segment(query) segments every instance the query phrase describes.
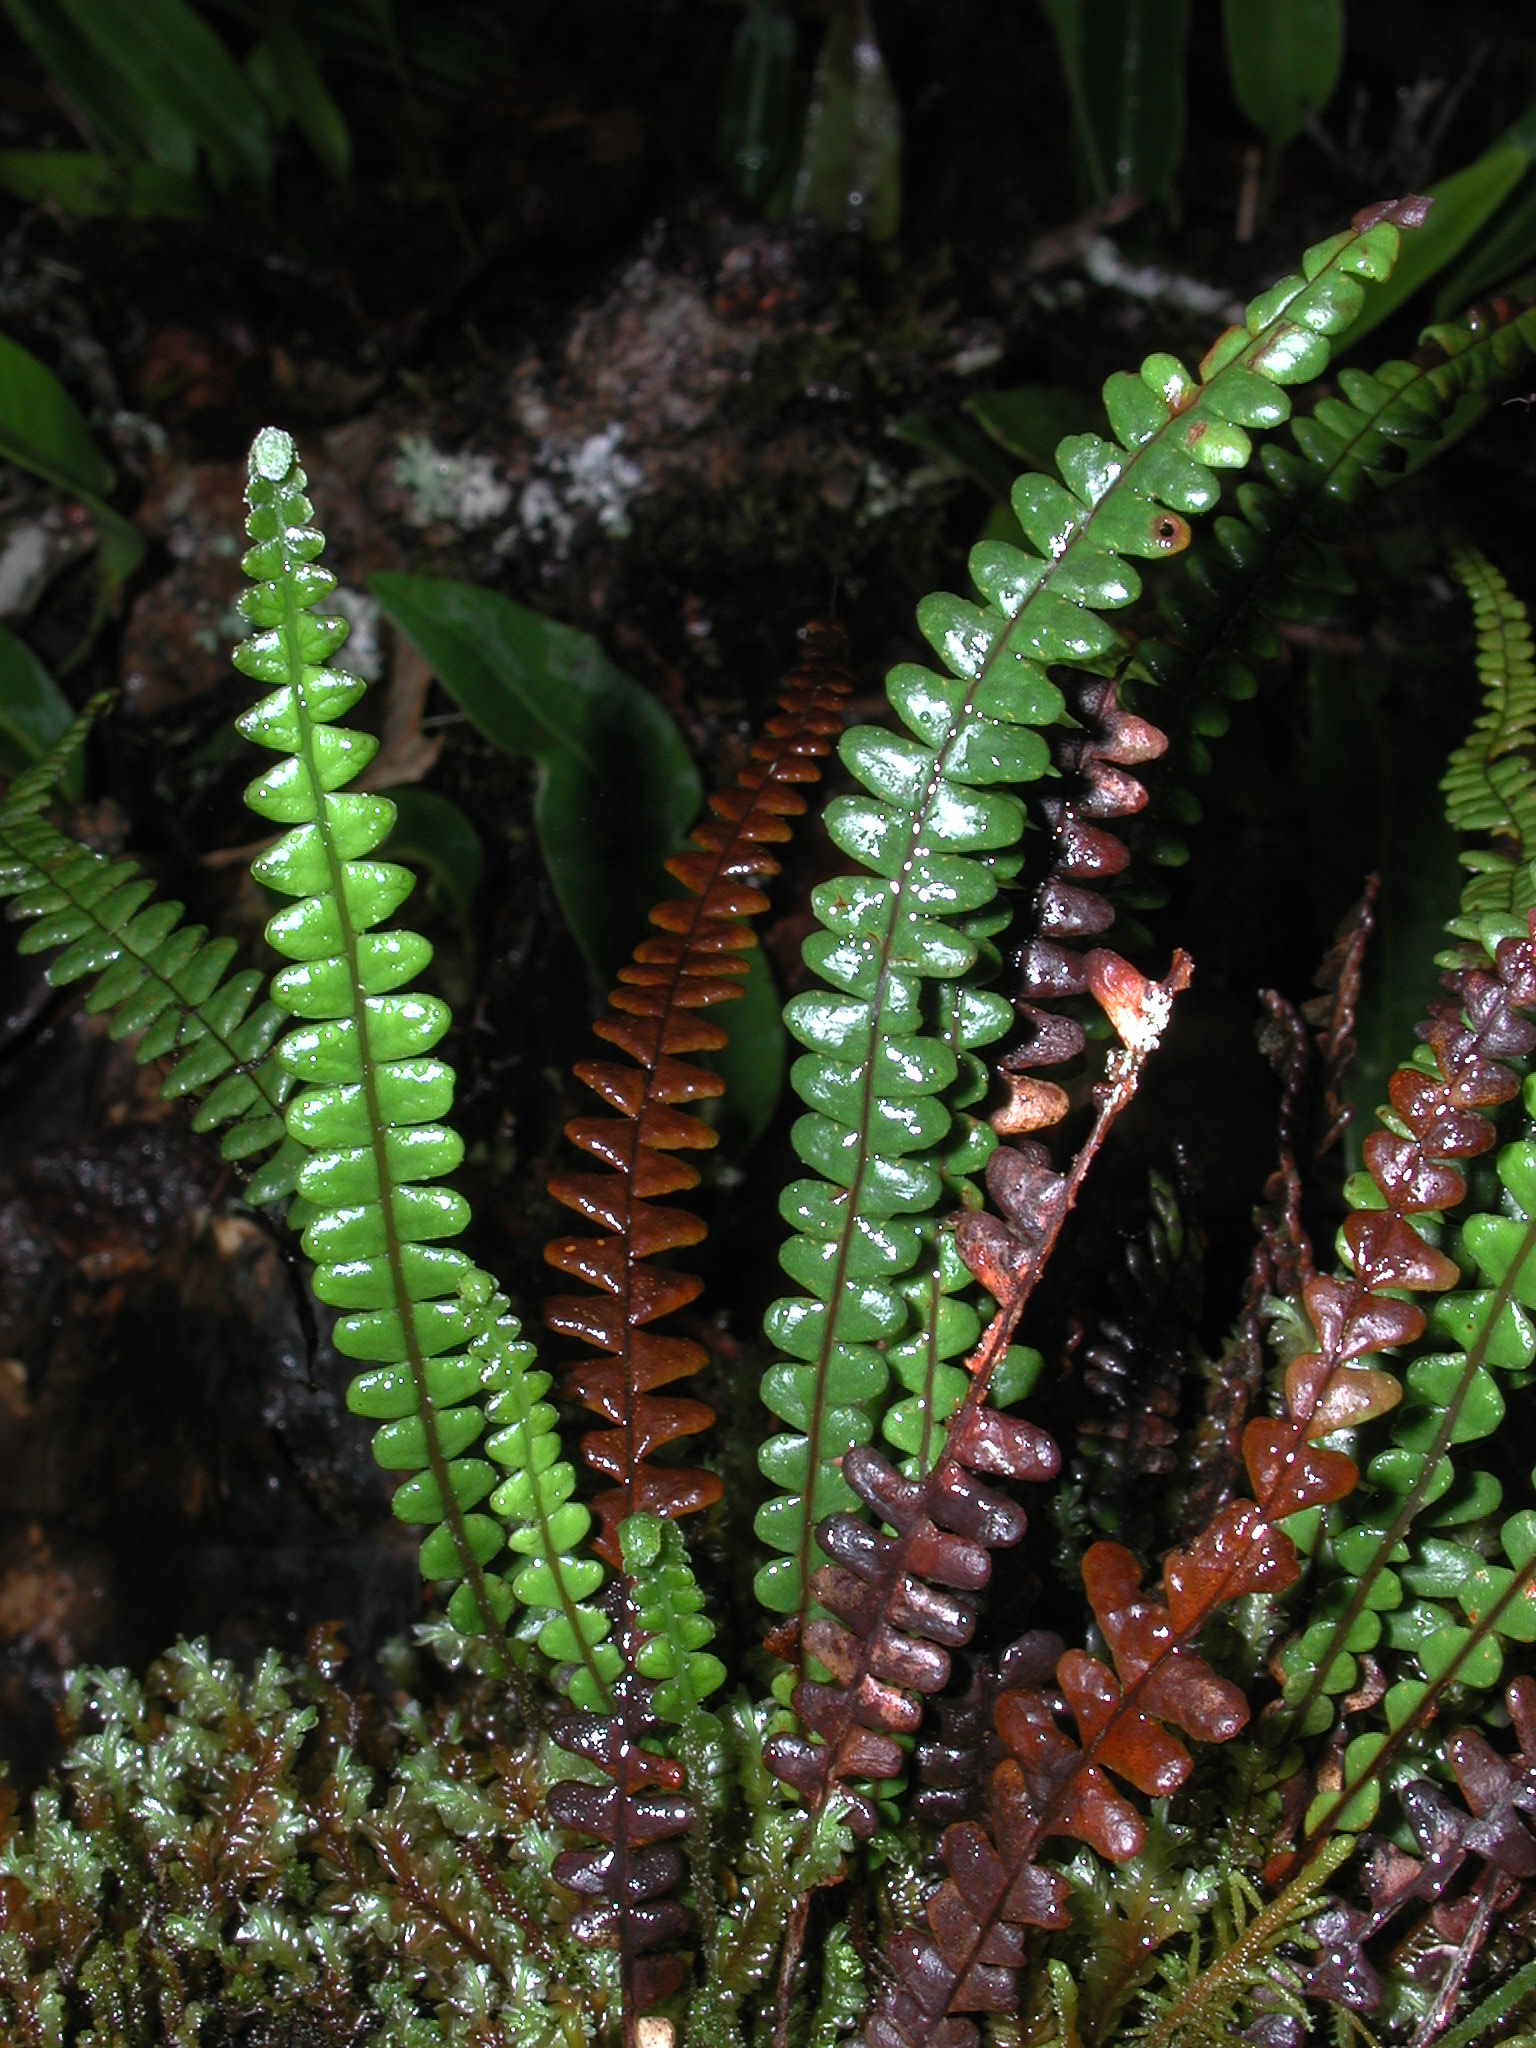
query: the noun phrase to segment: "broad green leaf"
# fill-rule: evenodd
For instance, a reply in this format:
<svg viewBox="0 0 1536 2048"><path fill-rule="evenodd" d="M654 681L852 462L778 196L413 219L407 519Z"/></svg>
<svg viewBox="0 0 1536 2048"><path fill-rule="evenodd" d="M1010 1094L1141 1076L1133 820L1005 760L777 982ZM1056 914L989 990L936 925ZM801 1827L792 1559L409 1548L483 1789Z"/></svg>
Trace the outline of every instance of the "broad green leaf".
<svg viewBox="0 0 1536 2048"><path fill-rule="evenodd" d="M1227 61L1234 97L1244 113L1277 152L1302 132L1309 114L1319 113L1330 101L1341 76L1345 43L1345 21L1342 0L1222 0Z"/></svg>
<svg viewBox="0 0 1536 2048"><path fill-rule="evenodd" d="M137 92L92 36L89 22L72 19L65 0L0 0L17 30L49 74L54 85L106 147L125 156L144 155L155 165L191 176L196 166L196 141L190 129L163 101Z"/></svg>
<svg viewBox="0 0 1536 2048"><path fill-rule="evenodd" d="M1503 142L1470 165L1432 186L1428 195L1434 202L1426 223L1404 241L1402 252L1391 278L1373 291L1347 339L1350 349L1400 308L1419 288L1458 259L1525 175L1533 159L1533 149L1520 142Z"/></svg>
<svg viewBox="0 0 1536 2048"><path fill-rule="evenodd" d="M728 1033L728 1044L718 1052L693 1055L699 1064L709 1067L724 1079L727 1090L710 1119L721 1133L722 1145L731 1158L742 1158L753 1148L772 1120L782 1092L786 1061L786 1036L781 1013L781 999L761 945L742 956L748 964L741 1000L724 1003L711 1016Z"/></svg>
<svg viewBox="0 0 1536 2048"><path fill-rule="evenodd" d="M351 139L346 120L323 79L309 44L296 26L288 0L267 0L263 21L265 33L246 59L246 69L253 85L281 124L291 119L332 181L346 186L351 174Z"/></svg>
<svg viewBox="0 0 1536 2048"><path fill-rule="evenodd" d="M607 977L626 959L652 903L673 891L662 863L677 847L701 800L699 780L677 728L662 706L611 663L596 641L494 592L440 579L386 573L372 580L385 613L413 639L446 689L483 735L505 751L534 758L542 770L535 816L542 851L566 921L594 972Z"/></svg>
<svg viewBox="0 0 1536 2048"><path fill-rule="evenodd" d="M796 121L795 24L774 0L752 0L732 40L721 101L719 145L722 164L733 187L750 206L759 207L770 197L788 161Z"/></svg>
<svg viewBox="0 0 1536 2048"><path fill-rule="evenodd" d="M131 219L200 218L207 209L197 181L186 173L151 162L124 163L90 151L49 149L0 151L0 188L30 204L46 203L77 217L119 216Z"/></svg>
<svg viewBox="0 0 1536 2048"><path fill-rule="evenodd" d="M449 905L468 945L473 937L473 903L483 877L484 851L480 836L458 805L433 791L403 785L387 792L396 809L396 821L382 850L391 858L425 869Z"/></svg>
<svg viewBox="0 0 1536 2048"><path fill-rule="evenodd" d="M261 104L219 34L184 0L57 0L61 10L102 61L117 71L131 99L146 110L164 109L191 134L206 158L213 184L222 191L238 188L264 195L270 187L272 172L271 134Z"/></svg>
<svg viewBox="0 0 1536 2048"><path fill-rule="evenodd" d="M1096 398L1087 398L1062 386L1028 384L1001 391L979 394L967 400L964 408L992 440L1031 468L1048 471L1053 467L1056 449L1063 439L1100 425L1103 409Z"/></svg>
<svg viewBox="0 0 1536 2048"><path fill-rule="evenodd" d="M86 421L58 379L30 353L8 337L0 333L0 456L36 473L82 499L106 497L114 486L113 472L97 448Z"/></svg>
<svg viewBox="0 0 1536 2048"><path fill-rule="evenodd" d="M877 43L868 0L836 0L816 68L793 199L794 212L818 214L831 228L857 233L876 245L894 240L900 224L902 152L900 108Z"/></svg>
<svg viewBox="0 0 1536 2048"><path fill-rule="evenodd" d="M0 625L0 770L12 774L43 758L74 722L75 712L41 662L24 641ZM72 762L62 784L71 795L79 795L83 772L78 755Z"/></svg>
<svg viewBox="0 0 1536 2048"><path fill-rule="evenodd" d="M1189 0L1039 0L1055 34L1070 97L1080 173L1086 197L1099 202L1118 192L1136 192L1151 200L1166 200L1171 193L1185 131L1184 64L1190 17Z"/></svg>
<svg viewBox="0 0 1536 2048"><path fill-rule="evenodd" d="M918 412L903 415L894 426L897 437L944 460L979 485L994 499L1006 500L1017 472L1017 465L1000 453L992 438L959 414Z"/></svg>
<svg viewBox="0 0 1536 2048"><path fill-rule="evenodd" d="M113 472L96 445L86 421L62 385L42 363L8 337L0 333L0 460L9 460L45 478L83 503L92 514L98 537L98 564L103 598L135 569L144 554L144 542L134 525L103 502L114 483Z"/></svg>

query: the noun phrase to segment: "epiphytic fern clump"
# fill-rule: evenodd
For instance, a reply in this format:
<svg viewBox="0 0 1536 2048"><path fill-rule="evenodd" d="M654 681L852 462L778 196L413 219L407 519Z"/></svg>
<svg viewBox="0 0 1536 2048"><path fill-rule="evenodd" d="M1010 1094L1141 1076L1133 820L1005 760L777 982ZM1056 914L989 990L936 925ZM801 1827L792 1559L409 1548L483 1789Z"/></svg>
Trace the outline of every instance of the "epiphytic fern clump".
<svg viewBox="0 0 1536 2048"><path fill-rule="evenodd" d="M446 1004L416 988L430 948L395 923L412 877L380 854L394 806L349 787L375 743L338 722L359 701L293 442L269 429L252 449L243 671L265 689L240 729L277 756L248 798L283 834L254 869L279 895L271 998L127 864L79 848L44 812L76 736L0 798L0 884L58 982L96 975L86 1003L156 1056L301 1235L363 1415L448 1612L434 1632L479 1671L468 1739L410 1740L387 1803L361 1782L320 1685L316 1734L272 1671L247 1696L190 1652L178 1668L216 1707L166 1720L206 1761L210 1715L283 1841L229 1874L224 1961L179 1961L163 1848L140 1841L143 1699L104 1681L69 1772L121 1838L107 1862L173 1984L309 2010L386 2042L798 2048L966 2048L983 2022L1040 2048L1223 2041L1296 2048L1322 2007L1365 2009L1390 2048L1477 2047L1535 2004L1536 1512L1518 1448L1536 1374L1536 964L1530 632L1521 606L1481 556L1456 558L1477 609L1485 708L1446 778L1470 873L1418 1051L1392 1074L1330 1265L1308 1228L1306 1099L1315 1023L1319 1141L1337 1137L1367 916L1347 928L1306 1016L1267 993L1268 1044L1284 1083L1281 1141L1236 1337L1210 1361L1204 1420L1182 1412L1202 1362L1148 1362L1151 1322L1074 1307L1092 1380L1052 1340L1052 1257L1199 970L1175 944L1166 974L1142 923L1198 841L1196 784L1288 620L1346 589L1341 520L1521 377L1536 350L1536 311L1512 299L1433 330L1412 359L1343 372L1308 416L1290 414L1424 209L1413 200L1370 210L1247 308L1194 371L1160 353L1104 388L1112 438L1073 436L1012 494L1024 546L987 540L970 557L976 597L931 596L918 612L935 664L899 663L886 683L894 724L848 730L826 832L852 870L820 883L787 1027L801 1047L782 1263L796 1290L769 1311L761 1503L731 1498L756 1432L748 1401L676 1391L710 1362L699 1336L656 1330L701 1284L664 1262L705 1228L667 1198L696 1184L721 1028L780 843L830 749L851 685L835 630L819 627L747 767L669 864L687 893L659 907L595 1029L608 1052L576 1069L605 1107L568 1127L590 1161L550 1190L593 1234L556 1236L546 1257L588 1291L555 1296L545 1320L589 1352L564 1371L596 1493L564 1450L554 1390L493 1277L463 1255ZM0 1868L0 2011L42 2041L69 1971L44 1954L45 1865L68 1850L77 1926L103 1930L118 1911L49 1807ZM770 1658L746 1651L738 1538L755 1506ZM356 1960L386 1920L420 1979ZM1083 1407L1110 1387L1117 1438L1103 1457ZM229 1787L188 1779L227 1848ZM328 1925L333 1885L363 1917ZM204 1840L173 1797L177 1843Z"/></svg>

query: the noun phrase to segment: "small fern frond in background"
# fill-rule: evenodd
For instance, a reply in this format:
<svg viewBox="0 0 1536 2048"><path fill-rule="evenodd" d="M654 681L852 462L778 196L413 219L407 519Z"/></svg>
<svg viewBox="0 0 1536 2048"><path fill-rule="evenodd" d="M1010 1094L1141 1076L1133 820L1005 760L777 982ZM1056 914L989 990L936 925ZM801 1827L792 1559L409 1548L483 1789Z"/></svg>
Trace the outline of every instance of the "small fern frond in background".
<svg viewBox="0 0 1536 2048"><path fill-rule="evenodd" d="M1536 903L1529 864L1536 855L1536 765L1532 744L1536 731L1536 676L1529 616L1494 565L1475 549L1463 548L1453 557L1452 568L1472 601L1477 641L1477 665L1485 705L1466 742L1452 754L1442 783L1449 820L1458 834L1487 834L1494 843L1462 852L1462 863L1473 872L1463 891L1459 917L1448 927L1454 936L1473 941L1481 937L1481 920L1494 915L1519 917Z"/></svg>
<svg viewBox="0 0 1536 2048"><path fill-rule="evenodd" d="M808 628L806 652L734 786L709 798L710 817L692 829L692 848L666 862L690 895L666 900L649 912L659 934L640 941L593 1030L635 1065L587 1060L576 1075L600 1097L608 1113L571 1120L566 1137L609 1171L557 1174L548 1186L556 1201L610 1234L600 1238L556 1238L546 1246L546 1261L604 1295L554 1296L543 1307L548 1327L594 1346L599 1354L567 1369L565 1391L609 1425L582 1437L584 1459L612 1482L591 1503L600 1528L593 1547L612 1566L619 1565L618 1523L633 1513L688 1514L719 1500L722 1482L714 1472L651 1462L651 1452L711 1427L715 1416L705 1403L657 1391L696 1374L708 1361L702 1346L687 1338L657 1334L651 1325L696 1298L702 1284L691 1275L642 1262L700 1241L705 1227L695 1215L654 1200L696 1186L700 1176L677 1154L714 1146L714 1129L683 1106L721 1096L724 1080L681 1054L722 1051L728 1034L699 1012L741 997L746 953L756 942L746 922L769 906L761 884L779 869L771 849L788 839L840 725L849 683L841 629L819 623Z"/></svg>
<svg viewBox="0 0 1536 2048"><path fill-rule="evenodd" d="M107 1014L110 1038L132 1038L138 1062L171 1061L161 1088L164 1099L188 1097L197 1103L192 1126L201 1133L222 1130L221 1153L251 1175L244 1192L252 1205L276 1201L291 1193L302 1148L286 1137L281 1113L293 1081L270 1055L285 1014L276 1003L257 999L265 978L258 969L228 972L236 944L183 922L183 905L161 899L134 859L111 859L67 837L43 815L71 761L76 757L104 700L97 700L38 765L15 778L0 801L0 897L10 897L7 916L28 926L16 945L20 954L58 953L45 972L51 987L91 979L85 1003L87 1014Z"/></svg>

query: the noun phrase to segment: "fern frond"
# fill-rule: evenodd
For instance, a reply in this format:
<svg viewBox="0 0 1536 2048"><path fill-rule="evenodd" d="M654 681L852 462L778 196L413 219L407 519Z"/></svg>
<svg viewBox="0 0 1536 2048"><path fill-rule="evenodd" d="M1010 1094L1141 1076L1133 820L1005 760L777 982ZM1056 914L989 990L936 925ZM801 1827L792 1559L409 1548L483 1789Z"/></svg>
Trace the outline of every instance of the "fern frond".
<svg viewBox="0 0 1536 2048"><path fill-rule="evenodd" d="M288 1135L303 1147L297 1206L317 1297L338 1310L335 1347L364 1366L347 1391L351 1410L376 1422L374 1452L385 1469L406 1474L393 1499L396 1516L429 1529L420 1554L425 1577L454 1584L447 1615L458 1630L486 1634L504 1671L513 1667L503 1629L517 1600L542 1615L551 1655L574 1664L595 1704L605 1694L604 1619L585 1604L603 1569L570 1556L590 1525L572 1490L527 1372L532 1358L490 1277L445 1243L468 1224L468 1203L438 1183L462 1158L462 1140L440 1120L452 1105L454 1070L432 1053L450 1023L446 1004L408 989L431 955L428 943L412 931L375 929L407 899L415 879L397 864L368 858L391 829L395 807L385 798L340 791L375 753L377 741L335 723L364 694L361 679L326 665L347 634L346 621L314 612L333 585L290 437L269 428L252 445L244 570L256 583L240 603L255 632L233 655L240 672L274 688L238 721L244 736L284 757L246 791L252 809L289 830L252 865L257 880L295 900L268 922L267 938L290 963L273 979L272 997L297 1023L276 1045L276 1061L300 1085L283 1107ZM487 1569L508 1542L525 1559L509 1582ZM496 1399L495 1456L473 1455L486 1430L485 1392ZM479 1507L495 1490L496 1515ZM501 1487L498 1460L512 1472Z"/></svg>
<svg viewBox="0 0 1536 2048"><path fill-rule="evenodd" d="M1395 1378L1352 1361L1419 1340L1427 1328L1425 1313L1402 1297L1404 1290L1439 1293L1433 1312L1435 1352L1407 1366L1409 1399L1392 1421L1393 1442L1368 1460L1369 1491L1329 1522L1326 1584L1315 1587L1309 1626L1281 1654L1287 1704L1303 1731L1317 1735L1332 1719L1331 1701L1352 1689L1358 1655L1386 1636L1441 1665L1465 1632L1451 1616L1404 1604L1404 1583L1390 1559L1423 1510L1435 1505L1443 1532L1496 1506L1499 1489L1489 1474L1453 1494L1452 1445L1492 1433L1505 1409L1493 1372L1530 1364L1536 1341L1516 1300L1524 1248L1536 1248L1536 1225L1512 1215L1471 1221L1469 1244L1482 1243L1487 1288L1465 1290L1458 1266L1420 1232L1463 1201L1467 1185L1457 1162L1489 1150L1496 1138L1488 1111L1519 1093L1518 1064L1536 1050L1536 1029L1517 1012L1536 1009L1536 946L1510 938L1496 949L1497 975L1468 973L1463 979L1464 1012L1438 1017L1430 1029L1428 1062L1401 1067L1391 1076L1389 1125L1364 1141L1366 1169L1350 1190L1356 1205L1342 1232L1350 1267L1342 1278L1314 1278L1302 1297L1319 1348L1291 1361L1285 1379L1310 1415L1308 1441L1355 1420L1309 1388L1342 1382L1346 1397L1385 1414L1400 1398ZM1498 1169L1528 1217L1536 1214L1536 1151L1513 1145L1499 1155ZM1291 1442L1278 1425L1249 1424L1247 1432L1268 1431L1255 1448L1271 1458ZM1419 1692L1388 1695L1387 1714L1398 1723L1418 1703L1422 1684ZM1315 1493L1294 1503L1302 1509L1329 1497ZM1298 1526L1297 1535L1311 1549L1314 1529Z"/></svg>
<svg viewBox="0 0 1536 2048"><path fill-rule="evenodd" d="M1244 1881L1235 1873L1232 1879L1233 1912L1208 1961L1202 1962L1197 1936L1186 1959L1164 1967L1170 1994L1148 2000L1154 2010L1131 2037L1145 2048L1190 2048L1202 2043L1214 2048L1231 2039L1240 2021L1279 2010L1304 2018L1302 1971L1296 1963L1276 1953L1283 1945L1305 1937L1305 1923L1316 1911L1319 1894L1353 1852L1356 1844L1347 1836L1336 1836L1266 1905L1244 1889Z"/></svg>
<svg viewBox="0 0 1536 2048"><path fill-rule="evenodd" d="M1461 910L1449 929L1465 943L1450 959L1457 1000L1440 1007L1425 1029L1426 1049L1389 1081L1390 1110L1363 1149L1368 1172L1348 1189L1355 1209L1342 1232L1352 1275L1346 1283L1312 1281L1308 1291L1368 1286L1440 1290L1431 1321L1435 1350L1407 1365L1408 1400L1391 1422L1391 1443L1370 1459L1364 1498L1330 1517L1309 1626L1282 1652L1287 1704L1308 1734L1329 1726L1333 1700L1352 1690L1358 1654L1384 1643L1413 1657L1422 1675L1399 1680L1384 1702L1390 1732L1401 1730L1423 1707L1426 1687L1454 1665L1461 1683L1489 1686L1500 1676L1499 1638L1526 1634L1529 1600L1504 1598L1478 1654L1470 1655L1468 1626L1489 1615L1536 1550L1520 1514L1505 1524L1509 1567L1498 1566L1459 1533L1497 1510L1500 1483L1486 1470L1457 1479L1452 1449L1493 1435L1506 1409L1496 1374L1521 1373L1536 1359L1536 1328L1525 1314L1536 1298L1524 1269L1536 1242L1536 1148L1526 1138L1503 1148L1495 1162L1503 1208L1464 1219L1459 1249L1483 1285L1463 1288L1460 1268L1419 1234L1464 1200L1466 1180L1449 1162L1486 1152L1498 1135L1490 1114L1516 1097L1536 1049L1536 1030L1522 1013L1536 1008L1536 945L1520 932L1526 897L1527 745L1536 710L1525 612L1483 558L1464 552L1457 564L1478 614L1484 710L1444 779L1449 817L1457 830L1514 840L1513 855L1470 850ZM1414 1344L1425 1331L1424 1317L1400 1301L1382 1305L1397 1334L1382 1332L1386 1344ZM1383 1738L1358 1736L1352 1776L1359 1777ZM1311 1821L1338 1812L1338 1802L1319 1798ZM1372 1801L1362 1784L1358 1813Z"/></svg>
<svg viewBox="0 0 1536 2048"><path fill-rule="evenodd" d="M723 1093L719 1076L679 1055L723 1048L727 1033L698 1013L741 995L742 954L756 942L745 922L768 907L760 884L779 869L771 848L784 842L840 726L849 683L841 630L819 623L808 629L806 653L733 788L709 798L710 817L692 831L693 849L666 862L691 895L661 903L649 915L661 935L640 942L594 1031L636 1063L637 1072L609 1061L585 1062L575 1072L606 1104L607 1115L575 1119L565 1128L569 1140L610 1170L558 1175L549 1182L554 1199L611 1234L598 1238L557 1238L545 1246L548 1263L597 1290L599 1297L560 1295L544 1303L546 1325L595 1347L598 1354L567 1369L566 1393L603 1418L607 1428L586 1432L581 1445L586 1462L613 1482L591 1502L600 1530L593 1547L611 1566L619 1563L618 1523L635 1512L676 1517L717 1501L722 1483L712 1472L650 1463L652 1452L713 1425L708 1405L660 1391L697 1372L708 1362L703 1346L684 1338L657 1335L651 1325L696 1297L702 1284L690 1274L653 1267L654 1256L699 1242L705 1226L688 1211L659 1205L654 1198L694 1187L699 1175L677 1154L714 1146L716 1132L682 1107Z"/></svg>
<svg viewBox="0 0 1536 2048"><path fill-rule="evenodd" d="M968 1642L976 1620L978 1594L991 1576L990 1551L1019 1542L1027 1524L1021 1508L983 1483L990 1476L1037 1482L1059 1471L1059 1452L1045 1432L988 1405L995 1370L1105 1136L1134 1093L1143 1064L1156 1045L1176 992L1188 984L1188 963L1180 956L1167 983L1151 985L1112 955L1093 955L1088 962L1088 980L1126 1042L1101 1095L1095 1124L1067 1175L1054 1174L1041 1158L1009 1147L996 1150L987 1166L988 1184L1007 1221L970 1210L954 1228L959 1257L999 1304L995 1319L965 1365L970 1388L946 1432L942 1453L919 1480L904 1482L874 1450L856 1445L843 1458L843 1478L894 1536L881 1536L853 1514L834 1514L817 1533L833 1563L817 1570L811 1590L829 1612L808 1618L801 1633L801 1654L826 1668L833 1682L803 1679L791 1696L800 1723L816 1737L779 1733L764 1749L769 1766L818 1812L832 1789L850 1778L893 1778L902 1763L897 1735L915 1732L921 1716L917 1695L937 1693L949 1680L949 1651ZM870 1798L850 1793L850 1820L856 1834L873 1834L877 1816Z"/></svg>
<svg viewBox="0 0 1536 2048"><path fill-rule="evenodd" d="M1536 856L1536 765L1532 744L1536 731L1536 674L1528 613L1492 563L1469 547L1454 555L1451 567L1472 601L1477 638L1477 665L1485 704L1466 742L1452 754L1442 784L1449 822L1461 835L1486 834L1496 843L1465 850L1460 859L1472 872L1463 889L1459 914L1447 927L1453 935L1476 943L1491 917L1522 917L1536 901L1530 863ZM1453 965L1460 955L1448 955L1441 964Z"/></svg>
<svg viewBox="0 0 1536 2048"><path fill-rule="evenodd" d="M913 1315L901 1290L926 1248L919 1224L953 1182L981 1168L995 1140L985 1125L956 1121L952 1089L976 1099L974 1051L1008 1030L1012 1006L976 982L998 927L997 893L1017 872L1025 809L1014 791L1049 772L1049 750L1036 728L1061 721L1065 706L1045 664L1097 669L1122 643L1102 614L1131 604L1141 589L1133 559L1174 555L1189 543L1189 517L1212 508L1220 492L1212 471L1247 463L1250 427L1277 426L1291 409L1284 388L1318 373L1364 298L1363 280L1388 274L1403 224L1421 217L1409 207L1375 214L1306 254L1304 271L1260 297L1207 355L1198 381L1170 356L1150 357L1139 375L1111 378L1105 397L1118 445L1090 435L1071 438L1057 451L1062 480L1028 475L1015 486L1014 506L1033 551L984 543L971 559L982 605L940 594L919 607L919 625L947 673L904 664L891 673L887 693L910 738L865 727L846 734L840 751L863 790L828 807L828 833L866 872L819 887L813 903L824 930L805 944L805 961L832 992L794 999L785 1020L810 1051L793 1078L809 1113L794 1128L796 1151L818 1178L796 1183L785 1205L799 1232L781 1256L808 1293L776 1303L766 1327L786 1360L768 1370L762 1398L787 1429L763 1446L762 1470L783 1492L760 1511L757 1533L777 1556L758 1576L758 1596L773 1613L804 1616L819 1555L814 1532L823 1515L855 1505L841 1467L847 1451L870 1440L889 1377L883 1350L910 1333ZM951 990L952 1038L937 1030L934 984Z"/></svg>
<svg viewBox="0 0 1536 2048"><path fill-rule="evenodd" d="M1370 372L1348 365L1338 373L1339 390L1290 423L1289 435L1264 449L1261 474L1244 477L1232 501L1183 558L1177 583L1160 598L1158 632L1140 640L1128 668L1126 697L1170 734L1171 752L1129 839L1143 901L1151 871L1187 858L1182 834L1201 816L1197 786L1212 764L1211 746L1230 726L1229 703L1253 697L1260 673L1279 653L1280 634L1291 619L1324 616L1353 584L1346 551L1360 507L1401 475L1413 472L1460 436L1471 412L1488 407L1527 374L1536 351L1536 305L1500 298L1426 330L1413 358L1389 360Z"/></svg>
<svg viewBox="0 0 1536 2048"><path fill-rule="evenodd" d="M188 1097L197 1102L192 1128L202 1133L223 1129L221 1154L252 1173L245 1195L255 1205L291 1194L302 1149L285 1137L282 1110L293 1080L270 1056L285 1015L275 1003L257 1000L265 977L256 969L226 973L237 948L229 939L209 939L205 928L182 923L183 905L160 899L133 859L110 859L62 834L43 814L106 698L98 698L40 763L13 780L0 803L0 898L9 897L8 918L28 924L16 947L24 955L58 951L45 976L54 988L91 978L84 1009L107 1018L111 1039L134 1038L137 1061L173 1060L161 1086L163 1099Z"/></svg>

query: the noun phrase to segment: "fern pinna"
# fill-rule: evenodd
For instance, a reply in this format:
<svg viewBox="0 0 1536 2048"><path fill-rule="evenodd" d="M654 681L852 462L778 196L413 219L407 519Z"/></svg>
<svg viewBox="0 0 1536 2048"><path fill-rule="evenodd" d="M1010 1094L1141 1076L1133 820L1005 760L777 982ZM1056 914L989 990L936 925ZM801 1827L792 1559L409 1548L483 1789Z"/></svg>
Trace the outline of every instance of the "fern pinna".
<svg viewBox="0 0 1536 2048"><path fill-rule="evenodd" d="M715 1145L715 1130L682 1107L723 1094L721 1077L681 1055L722 1050L728 1034L699 1012L740 997L745 951L756 942L745 921L769 906L760 884L779 869L771 848L784 842L840 726L849 683L840 628L821 622L808 627L804 656L732 788L709 797L710 817L693 829L693 850L670 857L666 865L691 894L656 905L649 918L663 936L641 940L593 1030L636 1064L589 1060L575 1070L613 1113L568 1123L567 1138L610 1170L554 1177L549 1192L563 1205L611 1234L600 1239L558 1238L546 1247L547 1262L610 1297L558 1296L545 1301L546 1325L596 1347L601 1355L567 1369L566 1392L610 1425L581 1438L586 1462L617 1483L597 1495L591 1504L600 1526L593 1546L611 1566L619 1563L618 1523L638 1511L674 1517L707 1507L721 1496L718 1474L649 1463L652 1451L709 1428L715 1416L705 1403L655 1391L697 1373L708 1361L703 1346L687 1338L657 1334L648 1326L696 1298L702 1284L690 1275L641 1263L699 1241L705 1226L689 1211L659 1206L656 1199L697 1186L699 1174L676 1154Z"/></svg>

